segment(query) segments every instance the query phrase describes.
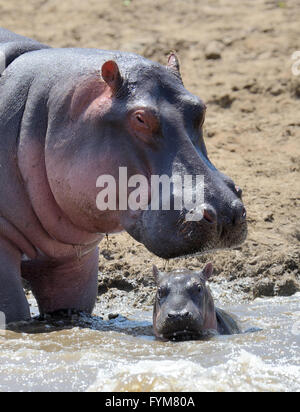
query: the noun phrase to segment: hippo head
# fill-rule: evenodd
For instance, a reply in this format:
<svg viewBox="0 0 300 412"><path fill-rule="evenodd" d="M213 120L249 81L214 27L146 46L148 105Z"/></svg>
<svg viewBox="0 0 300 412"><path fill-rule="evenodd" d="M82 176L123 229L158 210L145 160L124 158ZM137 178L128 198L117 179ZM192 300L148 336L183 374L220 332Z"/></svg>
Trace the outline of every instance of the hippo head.
<svg viewBox="0 0 300 412"><path fill-rule="evenodd" d="M237 246L245 240L247 232L246 212L241 199L241 189L229 178L218 171L209 160L202 133L205 117L206 107L202 101L184 88L180 74L178 60L175 54L171 54L166 67L135 55L115 53L112 60L102 63L101 79L99 73L83 74L61 106L54 98L54 111L51 115L53 121L48 133L46 160L48 176L52 192L60 208L75 225L91 233L112 233L125 230L157 256L168 258L198 253L214 249ZM167 185L159 184L153 190L153 185L159 178L167 178ZM68 112L59 126L57 119L63 112ZM201 182L194 188L190 179ZM192 201L199 193L199 200ZM192 200L185 202L185 198Z"/></svg>
<svg viewBox="0 0 300 412"><path fill-rule="evenodd" d="M153 322L155 334L158 339L165 340L181 341L186 340L197 340L204 336L210 331L217 331L217 321L214 303L209 288L206 284L207 280L211 277L213 270L212 265L208 264L202 272L198 273L196 272L186 271L171 273L160 273L154 266L154 273L158 289L155 300L153 318Z"/></svg>

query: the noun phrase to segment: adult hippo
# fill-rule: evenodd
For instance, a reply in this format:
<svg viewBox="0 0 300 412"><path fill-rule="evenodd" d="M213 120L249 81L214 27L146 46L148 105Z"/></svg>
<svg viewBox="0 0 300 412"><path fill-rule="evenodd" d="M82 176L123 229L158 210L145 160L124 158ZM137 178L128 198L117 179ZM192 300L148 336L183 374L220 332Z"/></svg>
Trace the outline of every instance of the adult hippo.
<svg viewBox="0 0 300 412"><path fill-rule="evenodd" d="M153 315L153 324L155 335L159 340L185 341L186 340L198 340L204 337L214 334L229 335L242 333L239 326L232 316L220 309L215 307L214 301L209 287L206 282L211 278L213 272L213 268L212 264L208 264L200 273L187 270L172 272L174 273L162 273L154 266L154 274L158 288L155 300Z"/></svg>
<svg viewBox="0 0 300 412"><path fill-rule="evenodd" d="M202 134L205 112L204 103L185 89L181 79L178 60L175 54L171 54L166 67L133 54L92 49L53 49L5 30L0 30L0 65L2 72L0 83L0 310L4 312L8 322L30 319L29 307L22 286L21 277L27 279L37 300L41 314L67 309L91 312L97 296L98 245L104 234L125 230L159 257L168 258L200 252L210 249L230 247L240 244L246 237L246 214L241 199L241 190L228 178L219 172L209 161ZM128 177L141 175L149 179L151 175L204 175L204 190L205 202L199 206L203 217L199 222L184 219L189 210L151 210L150 206L143 210L136 210L119 207L100 211L95 202L100 191L96 186L99 176L114 176L117 182L120 168L127 168ZM175 203L178 193L173 189L170 197Z"/></svg>

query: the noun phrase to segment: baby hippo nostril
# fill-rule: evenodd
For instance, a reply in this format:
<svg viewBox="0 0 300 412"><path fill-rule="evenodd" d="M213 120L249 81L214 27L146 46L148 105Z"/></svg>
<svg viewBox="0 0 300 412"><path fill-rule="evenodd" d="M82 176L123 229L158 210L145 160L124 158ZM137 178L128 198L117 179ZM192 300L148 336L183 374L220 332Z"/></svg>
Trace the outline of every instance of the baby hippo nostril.
<svg viewBox="0 0 300 412"><path fill-rule="evenodd" d="M174 320L180 320L185 318L189 318L191 315L191 313L189 312L170 312L172 313L168 313L168 318Z"/></svg>

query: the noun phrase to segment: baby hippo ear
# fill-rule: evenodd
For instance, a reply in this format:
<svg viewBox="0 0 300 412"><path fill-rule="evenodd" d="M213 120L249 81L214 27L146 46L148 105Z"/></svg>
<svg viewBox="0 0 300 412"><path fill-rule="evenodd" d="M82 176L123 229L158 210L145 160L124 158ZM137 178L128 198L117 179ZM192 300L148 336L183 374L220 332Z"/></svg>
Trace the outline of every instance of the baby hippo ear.
<svg viewBox="0 0 300 412"><path fill-rule="evenodd" d="M207 281L212 277L213 273L213 267L212 263L208 263L204 269L203 271L204 279Z"/></svg>
<svg viewBox="0 0 300 412"><path fill-rule="evenodd" d="M155 281L157 285L159 284L160 276L160 272L155 264L154 266L153 264L153 273L155 280Z"/></svg>
<svg viewBox="0 0 300 412"><path fill-rule="evenodd" d="M101 71L101 74L103 79L112 90L115 94L121 86L122 84L122 79L120 73L119 68L116 62L114 61L108 61L103 64Z"/></svg>

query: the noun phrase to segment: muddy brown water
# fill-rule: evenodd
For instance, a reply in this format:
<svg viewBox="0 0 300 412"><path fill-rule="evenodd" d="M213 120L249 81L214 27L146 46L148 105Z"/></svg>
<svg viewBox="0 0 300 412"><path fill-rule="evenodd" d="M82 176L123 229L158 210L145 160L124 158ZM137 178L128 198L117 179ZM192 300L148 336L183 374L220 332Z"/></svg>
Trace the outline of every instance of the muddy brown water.
<svg viewBox="0 0 300 412"><path fill-rule="evenodd" d="M126 299L118 305L119 317L111 320L99 318L103 309L99 303L95 311L95 317L76 319L68 326L62 321L57 320L55 325L45 322L35 322L30 325L23 325L19 332L5 331L0 336L0 391L199 391L300 391L300 293L290 297L260 298L250 303L238 303L236 296L232 304L222 305L222 299L217 303L239 318L242 329L261 328L261 331L231 336L218 336L208 340L176 343L164 343L156 341L152 334L152 310L134 310ZM222 287L216 284L213 288L215 296L222 296ZM32 300L32 309L36 311Z"/></svg>

